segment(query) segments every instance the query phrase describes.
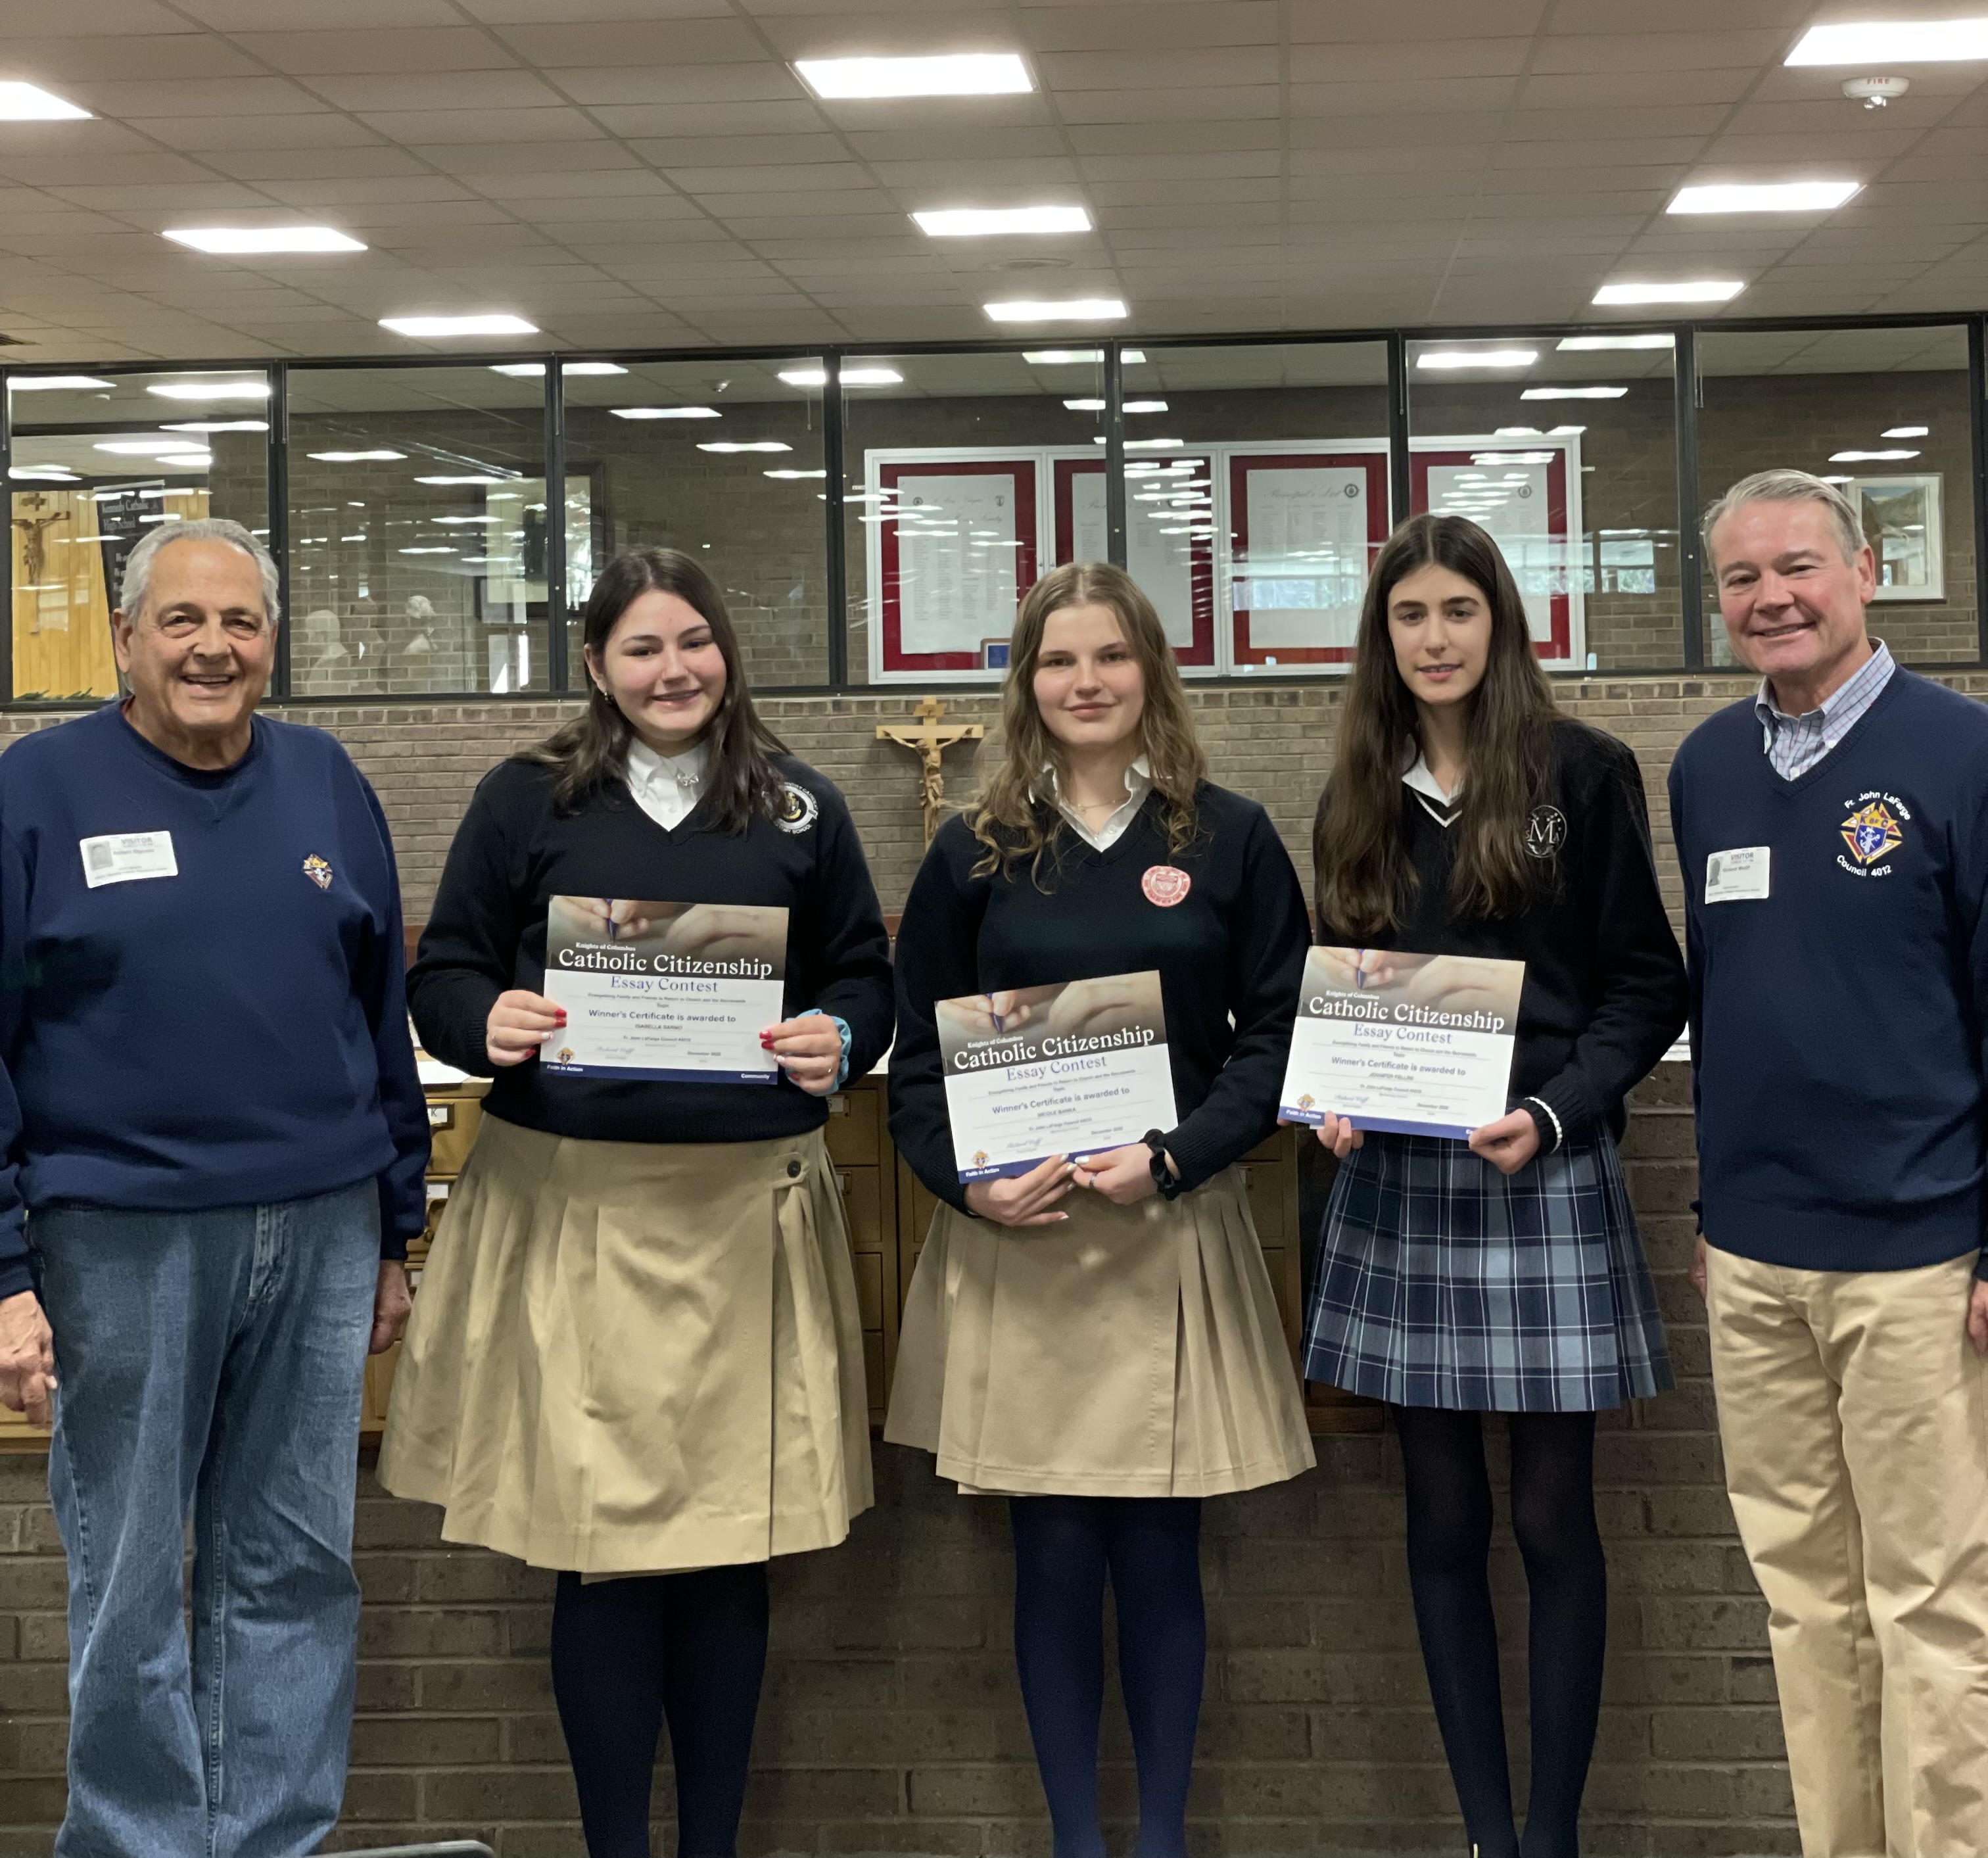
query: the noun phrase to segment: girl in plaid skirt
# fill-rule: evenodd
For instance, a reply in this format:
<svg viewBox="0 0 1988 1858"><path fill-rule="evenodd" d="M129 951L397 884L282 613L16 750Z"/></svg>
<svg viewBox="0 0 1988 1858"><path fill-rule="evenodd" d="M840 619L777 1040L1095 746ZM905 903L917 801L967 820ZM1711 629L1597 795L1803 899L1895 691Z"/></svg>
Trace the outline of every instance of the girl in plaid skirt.
<svg viewBox="0 0 1988 1858"><path fill-rule="evenodd" d="M1424 1008L1466 1012L1487 999L1502 962L1524 963L1508 1112L1461 1140L1361 1130L1328 1113L1318 1136L1340 1159L1307 1311L1307 1376L1388 1402L1403 1450L1411 1583L1432 1696L1472 1851L1480 1858L1577 1858L1579 1808L1595 1734L1602 1676L1607 1575L1591 1494L1594 1413L1672 1385L1662 1325L1617 1153L1626 1094L1667 1050L1685 1020L1685 970L1658 892L1639 771L1624 744L1561 717L1537 661L1523 598L1491 536L1461 516L1422 515L1401 527L1381 551L1367 591L1335 767L1314 828L1319 938L1346 968L1348 987L1393 987ZM1503 1731L1496 1635L1487 1575L1492 1503L1480 1414L1509 1415L1513 1521L1530 1587L1531 1784L1524 1836L1516 1830Z"/></svg>

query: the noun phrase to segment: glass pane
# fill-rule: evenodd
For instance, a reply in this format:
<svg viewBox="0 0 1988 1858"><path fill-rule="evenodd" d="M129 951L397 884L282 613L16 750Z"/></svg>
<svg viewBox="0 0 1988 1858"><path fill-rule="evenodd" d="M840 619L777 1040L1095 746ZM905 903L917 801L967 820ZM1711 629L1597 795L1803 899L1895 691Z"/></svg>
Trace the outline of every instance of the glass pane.
<svg viewBox="0 0 1988 1858"><path fill-rule="evenodd" d="M434 692L506 693L547 689L546 503L542 379L485 365L389 369L292 369L289 375L289 462L292 693L330 696Z"/></svg>
<svg viewBox="0 0 1988 1858"><path fill-rule="evenodd" d="M805 356L783 360L708 360L666 364L570 363L565 364L567 568L570 679L580 688L580 617L598 570L616 552L633 546L666 546L699 556L723 591L750 680L760 688L820 684L827 681L828 621L821 411L823 362Z"/></svg>
<svg viewBox="0 0 1988 1858"><path fill-rule="evenodd" d="M1004 663L1019 596L1051 564L1105 557L1102 350L1047 347L1022 353L865 357L845 361L845 503L851 681L932 683L992 681Z"/></svg>
<svg viewBox="0 0 1988 1858"><path fill-rule="evenodd" d="M1858 508L1878 564L1878 591L1868 624L1902 662L1970 664L1979 660L1966 328L1961 326L1914 328L1705 333L1699 337L1700 489L1708 506L1740 478L1766 469L1791 465L1838 482ZM1708 558L1704 578L1706 661L1726 665L1736 662L1718 611L1716 577Z"/></svg>
<svg viewBox="0 0 1988 1858"><path fill-rule="evenodd" d="M1368 564L1389 530L1386 344L1370 343L1151 347L1126 368L1128 566L1156 601L1185 668L1272 675L1343 669L1351 659Z"/></svg>
<svg viewBox="0 0 1988 1858"><path fill-rule="evenodd" d="M1677 667L1684 659L1678 561L1672 339L1667 334L1612 330L1560 337L1523 336L1410 343L1408 351L1413 506L1469 515L1494 535L1518 580L1542 662L1557 669Z"/></svg>
<svg viewBox="0 0 1988 1858"><path fill-rule="evenodd" d="M14 692L19 699L111 695L118 688L108 630L129 548L152 524L209 516L229 518L267 536L267 377L260 369L15 376L8 383L15 462L11 468Z"/></svg>

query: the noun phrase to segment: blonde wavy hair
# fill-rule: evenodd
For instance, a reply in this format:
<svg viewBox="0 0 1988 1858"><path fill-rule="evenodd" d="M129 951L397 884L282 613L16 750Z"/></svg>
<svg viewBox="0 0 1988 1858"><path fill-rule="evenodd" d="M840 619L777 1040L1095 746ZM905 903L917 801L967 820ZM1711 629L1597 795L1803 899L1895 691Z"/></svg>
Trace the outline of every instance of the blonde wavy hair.
<svg viewBox="0 0 1988 1858"><path fill-rule="evenodd" d="M1025 860L1041 888L1044 859L1061 838L1063 822L1042 774L1046 766L1067 777L1063 747L1045 725L1034 695L1033 681L1047 618L1059 609L1094 604L1111 608L1141 670L1144 696L1138 735L1160 800L1170 856L1178 858L1192 845L1197 834L1196 794L1209 776L1178 668L1159 616L1151 600L1123 569L1094 561L1057 567L1031 586L1019 604L1002 691L1003 753L965 814L966 823L985 850L974 875L1006 874Z"/></svg>

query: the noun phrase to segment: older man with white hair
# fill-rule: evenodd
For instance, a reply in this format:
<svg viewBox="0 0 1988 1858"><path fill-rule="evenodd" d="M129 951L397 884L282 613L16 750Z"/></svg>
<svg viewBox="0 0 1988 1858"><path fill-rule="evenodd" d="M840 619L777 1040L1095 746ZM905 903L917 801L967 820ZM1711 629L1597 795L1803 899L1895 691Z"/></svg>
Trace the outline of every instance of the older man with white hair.
<svg viewBox="0 0 1988 1858"><path fill-rule="evenodd" d="M314 1852L339 1816L349 1742L360 1595L350 1562L358 1420L366 1353L390 1345L406 1316L405 1244L422 1226L428 1127L407 1026L397 875L386 821L368 784L329 733L255 716L275 659L277 575L266 550L238 523L208 519L154 529L130 553L113 635L130 698L17 743L0 763L0 1400L53 1427L49 1487L69 1564L71 1713L68 1808L56 1853L281 1858ZM182 1544L194 1523L191 1633L182 1616Z"/></svg>
<svg viewBox="0 0 1988 1858"><path fill-rule="evenodd" d="M1733 655L1763 677L1757 695L1714 715L1682 745L1669 778L1672 821L1684 875L1702 1217L1696 1281L1707 1295L1712 1361L1729 1496L1763 1594L1805 1858L1976 1858L1988 1847L1988 1163L1983 1149L1988 1096L1988 707L1897 665L1865 628L1875 568L1854 508L1831 482L1782 469L1743 479L1712 508L1706 533Z"/></svg>

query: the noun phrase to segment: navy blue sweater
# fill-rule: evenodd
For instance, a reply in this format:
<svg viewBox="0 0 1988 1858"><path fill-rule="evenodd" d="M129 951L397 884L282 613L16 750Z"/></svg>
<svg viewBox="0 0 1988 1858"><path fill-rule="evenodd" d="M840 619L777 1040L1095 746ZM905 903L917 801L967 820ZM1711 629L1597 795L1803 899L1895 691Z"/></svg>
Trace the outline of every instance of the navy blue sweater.
<svg viewBox="0 0 1988 1858"><path fill-rule="evenodd" d="M229 770L188 769L144 739L115 704L22 739L0 757L0 1298L29 1288L22 1211L58 1202L121 1210L194 1210L296 1199L378 1177L384 1254L398 1257L423 1225L428 1128L407 1024L400 897L390 839L376 797L341 746L326 732L255 717L248 754ZM177 875L87 885L82 840L123 834L169 834Z"/></svg>
<svg viewBox="0 0 1988 1858"><path fill-rule="evenodd" d="M1694 731L1679 750L1668 780L1673 824L1684 878L1703 1233L1719 1249L1769 1264L1824 1271L1923 1267L1978 1251L1984 1240L1984 1008L1988 1007L1988 707L1900 668L1867 715L1818 765L1792 783L1770 769L1751 699L1720 712ZM1724 850L1769 848L1769 897L1706 902L1708 858Z"/></svg>

